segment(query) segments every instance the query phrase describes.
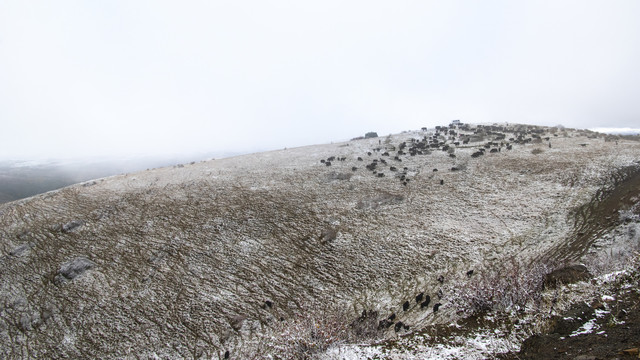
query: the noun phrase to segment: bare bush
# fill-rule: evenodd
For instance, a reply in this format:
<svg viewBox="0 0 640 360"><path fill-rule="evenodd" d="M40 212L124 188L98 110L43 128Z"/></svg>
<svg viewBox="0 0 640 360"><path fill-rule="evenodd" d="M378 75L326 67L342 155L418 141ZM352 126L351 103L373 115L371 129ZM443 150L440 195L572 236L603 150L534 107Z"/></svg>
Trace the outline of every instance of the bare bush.
<svg viewBox="0 0 640 360"><path fill-rule="evenodd" d="M278 321L272 325L272 330L268 334L260 335L258 340L251 346L246 346L239 358L256 359L314 359L320 354L325 352L329 347L345 343L352 337L352 331L348 320L350 316L344 310L327 308L318 304L302 308L291 318Z"/></svg>
<svg viewBox="0 0 640 360"><path fill-rule="evenodd" d="M378 328L378 312L373 310L365 311L357 318L343 307L329 306L323 304L315 303L311 305L305 305L291 318L276 320L269 326L268 333L257 334L251 344L243 343L240 352L235 354L238 358L247 359L296 359L303 360L320 358L329 348L339 346L347 343L368 342L378 339L381 334Z"/></svg>
<svg viewBox="0 0 640 360"><path fill-rule="evenodd" d="M470 280L466 286L460 288L464 289L454 301L458 303L455 307L469 314L473 314L491 311L506 311L510 309L520 310L531 302L535 304L540 301L544 277L554 267L547 263L540 263L532 265L525 265L515 259L510 259L498 268L482 272Z"/></svg>

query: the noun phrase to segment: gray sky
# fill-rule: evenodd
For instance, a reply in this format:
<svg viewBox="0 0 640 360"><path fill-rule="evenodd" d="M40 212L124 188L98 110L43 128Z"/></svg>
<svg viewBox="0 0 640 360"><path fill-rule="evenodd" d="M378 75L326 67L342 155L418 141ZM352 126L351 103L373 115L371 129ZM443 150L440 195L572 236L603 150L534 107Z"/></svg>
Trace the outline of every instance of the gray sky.
<svg viewBox="0 0 640 360"><path fill-rule="evenodd" d="M452 118L468 122L515 122L576 127L640 127L640 1L343 1L65 1L4 1L0 2L0 158L26 158L185 153L201 151L251 151L339 141L374 131L382 135L448 123Z"/></svg>

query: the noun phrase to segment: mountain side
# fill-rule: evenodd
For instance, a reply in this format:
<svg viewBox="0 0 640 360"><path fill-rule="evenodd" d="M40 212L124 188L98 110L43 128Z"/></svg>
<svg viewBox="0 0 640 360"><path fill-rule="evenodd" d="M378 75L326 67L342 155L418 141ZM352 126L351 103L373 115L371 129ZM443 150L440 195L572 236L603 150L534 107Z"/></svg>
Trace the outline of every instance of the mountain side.
<svg viewBox="0 0 640 360"><path fill-rule="evenodd" d="M376 138L268 152L116 176L80 184L0 206L0 340L2 357L191 357L198 358L241 357L265 346L270 334L315 311L339 312L347 325L360 317L371 318L372 337L382 339L460 318L459 284L513 261L524 263L578 261L591 246L590 239L598 230L585 225L580 232L576 221L603 192L637 173L640 157L640 143L628 141L610 141L590 131L507 124L503 125L453 125Z"/></svg>

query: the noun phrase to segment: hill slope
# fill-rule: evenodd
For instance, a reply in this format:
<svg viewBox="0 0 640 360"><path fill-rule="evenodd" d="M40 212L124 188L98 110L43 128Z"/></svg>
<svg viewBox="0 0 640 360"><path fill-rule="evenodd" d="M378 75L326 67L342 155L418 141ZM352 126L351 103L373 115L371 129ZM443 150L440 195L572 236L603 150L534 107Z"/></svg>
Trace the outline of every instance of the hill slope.
<svg viewBox="0 0 640 360"><path fill-rule="evenodd" d="M116 176L73 186L0 206L0 356L6 358L33 357L174 357L219 358L228 350L231 357L265 346L265 336L313 312L341 312L347 324L364 312L370 314L374 337L384 338L432 324L448 322L460 316L457 286L470 276L481 276L514 259L521 263L577 261L587 252L597 229L581 228L574 215L591 213L580 206L591 203L615 184L635 174L640 158L640 143L607 141L591 132L519 125L501 126L465 126L403 133L393 136L269 152ZM392 314L409 327L374 326ZM432 299L428 306L420 306L426 294Z"/></svg>

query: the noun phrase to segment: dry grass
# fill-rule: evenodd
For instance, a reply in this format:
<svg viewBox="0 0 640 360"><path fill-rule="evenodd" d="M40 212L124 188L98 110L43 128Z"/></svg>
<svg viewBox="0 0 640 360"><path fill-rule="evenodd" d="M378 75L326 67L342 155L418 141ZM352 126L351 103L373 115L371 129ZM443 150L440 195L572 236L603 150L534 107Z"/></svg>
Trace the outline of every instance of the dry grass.
<svg viewBox="0 0 640 360"><path fill-rule="evenodd" d="M347 327L365 310L378 311L381 318L397 311L415 328L455 317L456 306L446 303L438 314L420 312L418 305L402 313L401 304L423 290L434 296L442 286L436 279L443 272L451 283L475 265L482 276L481 265L515 257L512 274L500 280L500 272L487 267L485 280L473 277L467 301L473 309L519 306L535 287L521 264L562 240L555 236L573 225L553 215L567 213L601 185L581 169L597 174L635 159L640 147L618 148L615 154L607 152L604 143L583 147L575 146L581 139L567 138L532 159L528 145L471 160L472 148L456 149L456 160L441 150L418 156L404 156L399 168L407 167L408 184L404 186L396 176L375 177L356 159L359 155L369 161L382 155L366 153L379 145L377 139L281 151L168 168L115 177L0 206L0 358L84 358L175 357L214 358L228 350L234 353L250 342L271 339L303 354L354 338L354 330ZM56 276L63 265L82 256L96 265L75 279L56 284ZM572 187L563 182L567 168L582 186ZM394 143L425 135L418 132L392 136ZM348 158L328 167L318 161L335 155ZM318 313L307 304L342 304ZM459 162L467 164L465 171L448 171ZM72 221L82 221L81 227L62 231ZM528 161L533 161L537 172L527 173ZM445 292L443 302L452 299L453 289ZM362 329L360 336L369 337L372 333ZM568 159L576 159L572 166L564 167Z"/></svg>

